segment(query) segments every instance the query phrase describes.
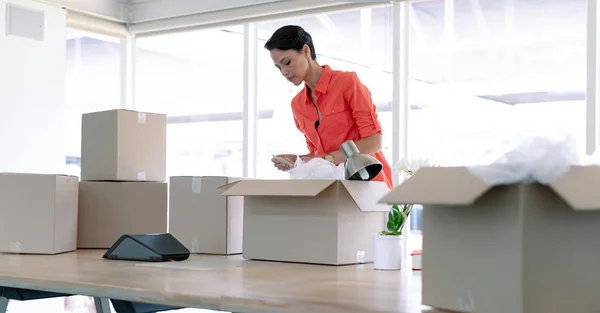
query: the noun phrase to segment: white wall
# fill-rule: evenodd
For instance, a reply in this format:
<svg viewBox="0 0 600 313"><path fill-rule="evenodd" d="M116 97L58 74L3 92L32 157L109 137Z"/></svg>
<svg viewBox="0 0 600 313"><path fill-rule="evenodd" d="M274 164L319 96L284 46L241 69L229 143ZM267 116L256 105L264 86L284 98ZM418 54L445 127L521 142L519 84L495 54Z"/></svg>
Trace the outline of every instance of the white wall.
<svg viewBox="0 0 600 313"><path fill-rule="evenodd" d="M65 138L65 57L66 15L63 9L28 0L0 0L0 167L0 171L50 173L62 173L65 168L66 147ZM45 41L39 41L6 35L6 10L7 2L45 12Z"/></svg>

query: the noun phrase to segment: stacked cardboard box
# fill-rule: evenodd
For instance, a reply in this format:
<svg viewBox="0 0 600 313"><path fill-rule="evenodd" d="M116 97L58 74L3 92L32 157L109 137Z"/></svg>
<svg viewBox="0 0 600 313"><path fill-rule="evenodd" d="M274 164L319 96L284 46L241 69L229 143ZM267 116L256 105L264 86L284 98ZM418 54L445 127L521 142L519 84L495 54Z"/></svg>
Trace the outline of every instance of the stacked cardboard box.
<svg viewBox="0 0 600 313"><path fill-rule="evenodd" d="M120 109L83 114L82 120L81 169L81 181L79 187L79 214L77 248L108 248L123 234L136 234L161 233L167 231L167 209L168 187L166 181L166 115L140 112Z"/></svg>
<svg viewBox="0 0 600 313"><path fill-rule="evenodd" d="M77 232L77 218L78 178L73 176L44 174L8 173L0 173L0 252L5 253L43 254L56 254L76 250Z"/></svg>

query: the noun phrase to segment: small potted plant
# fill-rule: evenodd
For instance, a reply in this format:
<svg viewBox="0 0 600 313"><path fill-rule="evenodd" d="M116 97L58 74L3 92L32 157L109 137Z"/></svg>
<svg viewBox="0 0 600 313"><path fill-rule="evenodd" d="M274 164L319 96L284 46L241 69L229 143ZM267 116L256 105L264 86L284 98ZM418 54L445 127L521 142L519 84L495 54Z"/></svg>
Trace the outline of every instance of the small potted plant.
<svg viewBox="0 0 600 313"><path fill-rule="evenodd" d="M401 207L397 205L393 205L388 214L388 219L386 229L379 233L374 238L374 267L378 270L400 270L401 268L403 257L403 229L413 205L402 205Z"/></svg>
<svg viewBox="0 0 600 313"><path fill-rule="evenodd" d="M400 270L401 268L404 255L403 238L403 230L413 206L412 204L406 204L402 205L393 205L388 212L386 228L374 236L374 268L378 270ZM404 161L399 163L398 170L407 180L418 168L417 163Z"/></svg>

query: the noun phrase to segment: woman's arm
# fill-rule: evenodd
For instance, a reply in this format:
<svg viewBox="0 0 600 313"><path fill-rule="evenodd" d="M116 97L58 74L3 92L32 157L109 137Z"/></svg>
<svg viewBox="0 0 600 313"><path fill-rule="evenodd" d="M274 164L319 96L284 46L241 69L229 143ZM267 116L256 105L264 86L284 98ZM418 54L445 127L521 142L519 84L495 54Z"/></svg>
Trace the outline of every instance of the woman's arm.
<svg viewBox="0 0 600 313"><path fill-rule="evenodd" d="M354 143L362 154L372 154L381 151L383 146L382 139L382 129L376 112L376 108L372 100L371 94L369 90L360 80L357 74L353 72L347 76L346 87L344 91L344 100L348 103L350 107L361 138ZM341 149L331 153L334 164L340 164L345 162L345 157Z"/></svg>
<svg viewBox="0 0 600 313"><path fill-rule="evenodd" d="M356 142L355 143L357 147L361 154L372 154L381 151L383 146L382 139L382 133L376 133L372 135L361 139ZM344 163L346 159L344 154L342 150L338 150L329 154L333 157L333 163L337 165L338 164Z"/></svg>
<svg viewBox="0 0 600 313"><path fill-rule="evenodd" d="M355 143L361 154L372 154L381 151L383 146L382 141L382 133L375 133L375 134L359 140ZM342 150L338 150L328 154L333 158L333 163L337 165L341 164L345 162L346 158ZM326 159L326 155L315 156L313 152L308 154L300 156L305 162L313 158L317 157Z"/></svg>

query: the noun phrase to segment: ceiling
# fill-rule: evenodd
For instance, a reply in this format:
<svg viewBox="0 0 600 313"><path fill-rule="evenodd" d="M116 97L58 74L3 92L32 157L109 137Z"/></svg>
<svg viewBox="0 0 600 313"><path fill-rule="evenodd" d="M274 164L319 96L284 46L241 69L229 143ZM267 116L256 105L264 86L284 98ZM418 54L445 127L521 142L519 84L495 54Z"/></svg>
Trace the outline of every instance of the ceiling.
<svg viewBox="0 0 600 313"><path fill-rule="evenodd" d="M39 0L37 1L55 4L59 5L71 10L92 15L109 19L114 21L126 23L137 23L181 16L238 8L270 3L276 2L293 1L295 0L229 0L225 1L221 0Z"/></svg>
<svg viewBox="0 0 600 313"><path fill-rule="evenodd" d="M125 22L127 18L127 12L128 0L39 0L37 1L58 5L64 7L70 10L93 15L120 22Z"/></svg>

